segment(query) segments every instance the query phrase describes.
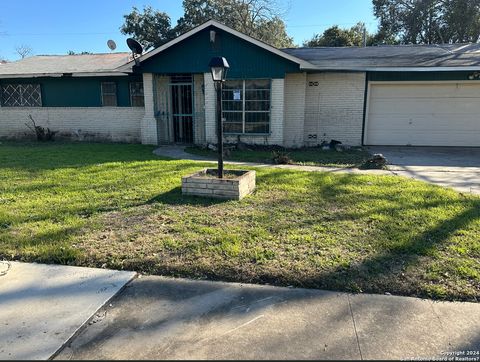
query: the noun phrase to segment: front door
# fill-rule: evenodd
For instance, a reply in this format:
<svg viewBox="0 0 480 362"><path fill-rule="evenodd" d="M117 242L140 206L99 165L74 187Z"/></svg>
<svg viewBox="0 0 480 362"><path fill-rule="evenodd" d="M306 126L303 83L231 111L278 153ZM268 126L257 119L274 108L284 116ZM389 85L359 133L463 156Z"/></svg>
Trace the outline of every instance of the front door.
<svg viewBox="0 0 480 362"><path fill-rule="evenodd" d="M193 83L191 75L180 75L171 77L172 110L172 114L174 137L174 142L179 143L193 143L193 129L194 125L193 106Z"/></svg>

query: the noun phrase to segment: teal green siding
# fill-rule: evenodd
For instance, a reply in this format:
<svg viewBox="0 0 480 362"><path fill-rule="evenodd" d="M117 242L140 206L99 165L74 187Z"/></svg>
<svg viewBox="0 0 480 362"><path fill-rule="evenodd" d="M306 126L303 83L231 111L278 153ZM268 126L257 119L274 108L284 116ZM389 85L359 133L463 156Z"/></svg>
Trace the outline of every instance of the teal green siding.
<svg viewBox="0 0 480 362"><path fill-rule="evenodd" d="M181 73L204 73L210 71L208 64L213 56L224 56L231 65L226 77L230 79L239 78L247 79L252 78L284 78L286 72L299 72L299 65L228 33L215 28L216 34L216 41L213 45L210 41L210 29L207 28L158 54L142 62L136 71L141 72L148 72L164 74Z"/></svg>
<svg viewBox="0 0 480 362"><path fill-rule="evenodd" d="M458 71L436 72L423 71L419 72L368 72L368 80L371 81L438 81L461 80L468 80L468 75L473 73L472 72Z"/></svg>
<svg viewBox="0 0 480 362"><path fill-rule="evenodd" d="M117 105L120 107L130 107L129 83L133 81L142 81L142 76L118 76L116 77L83 77L35 78L1 79L0 84L4 84L33 83L41 85L43 107L102 107L101 92L101 82L115 82L117 85Z"/></svg>

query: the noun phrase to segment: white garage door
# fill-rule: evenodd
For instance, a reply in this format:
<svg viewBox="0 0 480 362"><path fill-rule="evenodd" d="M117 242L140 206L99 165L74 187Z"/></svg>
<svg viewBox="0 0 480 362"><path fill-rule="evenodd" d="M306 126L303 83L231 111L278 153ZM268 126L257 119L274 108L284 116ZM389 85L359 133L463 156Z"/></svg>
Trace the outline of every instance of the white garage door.
<svg viewBox="0 0 480 362"><path fill-rule="evenodd" d="M374 83L370 85L364 144L371 145L401 145L434 146L480 146L480 83L458 83L454 82L444 83L428 83L384 84Z"/></svg>

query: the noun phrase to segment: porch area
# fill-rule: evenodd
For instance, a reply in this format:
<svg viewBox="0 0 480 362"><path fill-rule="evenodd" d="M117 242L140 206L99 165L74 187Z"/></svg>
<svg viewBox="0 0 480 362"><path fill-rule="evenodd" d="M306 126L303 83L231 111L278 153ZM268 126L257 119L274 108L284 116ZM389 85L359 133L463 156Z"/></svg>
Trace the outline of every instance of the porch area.
<svg viewBox="0 0 480 362"><path fill-rule="evenodd" d="M205 145L209 143L216 143L216 93L215 86L210 73L176 73L170 74L144 73L143 77L145 104L145 114L141 126L141 139L143 144L166 145L170 144L189 145ZM284 145L284 79L264 79L231 79L225 83L222 94L224 126L224 142L229 143L243 142L252 144L271 145Z"/></svg>
<svg viewBox="0 0 480 362"><path fill-rule="evenodd" d="M145 115L142 125L142 144L206 144L206 116L205 101L207 89L204 74L183 73L179 74L168 74L144 73ZM211 91L215 97L214 82L210 81ZM211 119L214 123L214 113Z"/></svg>

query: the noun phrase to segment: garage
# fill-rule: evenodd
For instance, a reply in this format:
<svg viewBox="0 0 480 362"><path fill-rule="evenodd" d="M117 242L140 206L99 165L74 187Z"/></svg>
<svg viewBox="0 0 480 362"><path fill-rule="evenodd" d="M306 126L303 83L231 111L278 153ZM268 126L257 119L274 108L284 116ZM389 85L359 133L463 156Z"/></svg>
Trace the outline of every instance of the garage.
<svg viewBox="0 0 480 362"><path fill-rule="evenodd" d="M369 83L368 97L365 122L365 129L364 144L369 145L401 145L424 146L469 146L476 147L480 146L480 83L474 82L460 82L456 81L438 82L373 82Z"/></svg>

